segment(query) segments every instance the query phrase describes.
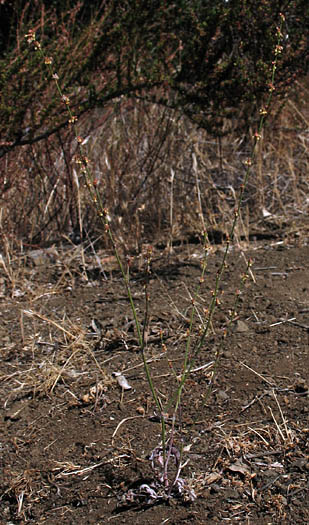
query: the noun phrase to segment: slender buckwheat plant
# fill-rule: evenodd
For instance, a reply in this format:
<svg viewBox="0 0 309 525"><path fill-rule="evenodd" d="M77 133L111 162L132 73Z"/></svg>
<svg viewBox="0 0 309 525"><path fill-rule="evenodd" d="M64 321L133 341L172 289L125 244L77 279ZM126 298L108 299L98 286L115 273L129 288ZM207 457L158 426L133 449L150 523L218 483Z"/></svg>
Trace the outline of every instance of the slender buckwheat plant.
<svg viewBox="0 0 309 525"><path fill-rule="evenodd" d="M74 160L79 167L81 175L87 188L91 203L95 208L113 248L126 290L134 320L141 354L148 384L159 415L161 426L161 443L150 453L150 459L154 474L153 482L128 491L123 498L124 503L134 503L139 502L151 504L177 495L187 501L193 501L196 497L194 491L189 488L180 474L186 464L183 460L183 446L179 451L175 444L175 427L176 419L181 407L182 392L188 378L204 346L205 341L211 328L213 316L219 300L219 286L226 267L230 246L234 239L235 229L241 213L241 208L244 195L255 159L257 147L260 140L266 119L270 111L273 93L275 89L275 76L278 58L282 52L282 27L285 19L283 14L280 14L280 24L276 31L277 39L268 82L268 96L265 104L260 110L259 124L252 138L253 142L250 155L246 161L246 169L234 212L232 223L220 265L216 275L214 287L208 308L205 311L205 320L196 342L192 344L194 320L197 313L196 300L200 292L200 288L204 280L209 242L207 231L204 231L204 250L205 254L200 281L193 295L181 376L178 381L178 385L169 403L163 407L153 381L146 357L146 333L149 320L149 296L147 283L145 289L145 309L143 323L138 319L137 311L131 290L129 274L124 269L110 225L109 211L104 207L102 198L90 166L90 162L84 151L84 140L77 132L77 118L72 111L69 97L63 93L57 73L53 67L53 59L45 55L44 51L33 30L30 30L26 36L28 42L42 58L56 86L59 96L68 111L68 125L72 127L78 147L78 153ZM239 296L242 290L237 290L235 296L235 303L230 315L228 329L236 315ZM171 433L167 436L165 415L172 407L172 422ZM241 289L250 273L252 262L249 261L245 272L239 281ZM218 368L220 353L218 350L214 362L214 376ZM147 272L150 273L151 251L147 255ZM172 475L168 475L171 461L173 464Z"/></svg>

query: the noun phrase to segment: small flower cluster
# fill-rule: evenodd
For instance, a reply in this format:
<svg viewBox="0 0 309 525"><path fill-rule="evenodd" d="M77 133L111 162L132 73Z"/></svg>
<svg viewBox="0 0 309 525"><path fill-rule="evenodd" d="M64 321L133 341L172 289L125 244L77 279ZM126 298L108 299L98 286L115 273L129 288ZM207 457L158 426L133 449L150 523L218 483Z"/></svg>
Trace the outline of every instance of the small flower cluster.
<svg viewBox="0 0 309 525"><path fill-rule="evenodd" d="M59 85L58 80L59 82L59 77L57 73L53 71L52 65L53 63L53 58L49 56L45 56L40 43L36 39L35 31L31 28L25 36L29 45L33 44L35 49L35 50L39 51L44 63L49 69L51 76L55 82L62 101L63 101L67 108L70 116L69 120L69 124L74 124L78 120L77 116L71 114L70 105L70 100L68 96L63 94Z"/></svg>
<svg viewBox="0 0 309 525"><path fill-rule="evenodd" d="M70 100L68 96L64 95L62 95L62 98L61 96L63 102L64 102L66 106L69 106L70 104Z"/></svg>
<svg viewBox="0 0 309 525"><path fill-rule="evenodd" d="M27 40L28 44L33 44L36 50L42 49L40 44L36 39L35 31L32 29L30 29L28 33L25 36L25 37Z"/></svg>
<svg viewBox="0 0 309 525"><path fill-rule="evenodd" d="M279 45L276 45L274 53L275 53L275 56L277 56L282 53L283 49L283 46L278 44Z"/></svg>

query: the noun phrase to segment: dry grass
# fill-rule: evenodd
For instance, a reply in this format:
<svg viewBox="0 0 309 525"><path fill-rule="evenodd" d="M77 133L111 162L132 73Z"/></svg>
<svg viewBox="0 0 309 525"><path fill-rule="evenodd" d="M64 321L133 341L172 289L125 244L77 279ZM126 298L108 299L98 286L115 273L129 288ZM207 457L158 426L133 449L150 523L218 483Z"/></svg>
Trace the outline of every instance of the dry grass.
<svg viewBox="0 0 309 525"><path fill-rule="evenodd" d="M1 297L7 297L7 316L4 321L3 338L3 355L5 360L14 348L14 358L9 361L7 372L0 375L0 383L8 395L3 400L4 407L10 406L13 402L29 395L34 397L51 396L59 384L66 392L65 398L69 404L75 404L84 395L89 395L88 391L80 390L79 382L86 376L91 378L94 385L102 385L102 395L105 387L113 382L112 378L106 374L93 351L93 337L86 328L80 325L77 319L70 319L63 308L54 307L47 315L46 308L50 300L62 301L63 294L69 294L75 287L76 278L86 283L85 264L85 255L82 247L75 247L65 253L55 248L51 250L34 250L14 256L13 248L6 239L6 253L0 260L2 266ZM7 328L13 321L17 326L20 333L19 341L12 345ZM48 266L53 267L57 275L55 282L45 278L40 272Z"/></svg>
<svg viewBox="0 0 309 525"><path fill-rule="evenodd" d="M190 234L199 234L205 226L220 237L228 230L229 219L234 208L245 169L245 162L250 150L250 138L231 135L216 139L197 129L186 119L162 107L151 105L139 100L120 100L107 107L94 111L78 124L78 132L83 137L97 185L103 196L104 205L108 208L116 238L126 251L134 249L140 252L143 243L176 238ZM41 143L14 151L1 161L4 186L1 213L1 232L12 242L30 244L49 243L64 234L83 232L106 243L94 209L91 205L74 161L77 144L71 132L67 130ZM288 228L297 235L305 224L308 208L308 83L304 81L298 85L298 95L288 100L275 125L270 123L264 132L254 168L245 195L242 218L238 226L238 237L246 237L255 230Z"/></svg>

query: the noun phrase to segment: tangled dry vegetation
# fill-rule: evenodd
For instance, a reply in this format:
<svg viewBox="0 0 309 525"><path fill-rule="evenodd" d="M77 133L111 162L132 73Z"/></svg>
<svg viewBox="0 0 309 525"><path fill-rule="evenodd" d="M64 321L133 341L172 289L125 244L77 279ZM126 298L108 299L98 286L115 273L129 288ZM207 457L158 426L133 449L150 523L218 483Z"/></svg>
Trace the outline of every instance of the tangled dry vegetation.
<svg viewBox="0 0 309 525"><path fill-rule="evenodd" d="M250 138L232 134L215 139L207 135L205 131L196 129L187 119L159 106L150 105L143 101L120 99L103 110L95 110L78 124L78 131L83 138L97 186L104 196L104 205L109 209L116 238L125 250L135 249L140 252L143 241L154 244L164 238L175 239L190 235L196 236L203 230L205 220L210 236L217 240L227 232L230 215L235 206L245 170L245 161L251 149ZM78 144L71 130L62 130L56 135L37 144L20 147L1 159L2 194L1 221L0 225L3 237L16 244L24 241L30 245L50 244L64 235L72 234L100 238L103 246L107 241L100 230L95 210L89 204L87 192L78 175L78 166L73 163ZM261 234L261 229L278 230L287 228L296 232L305 225L308 207L308 83L303 81L298 84L297 94L287 100L279 118L268 123L260 143L257 159L245 196L241 221L238 227L238 237Z"/></svg>

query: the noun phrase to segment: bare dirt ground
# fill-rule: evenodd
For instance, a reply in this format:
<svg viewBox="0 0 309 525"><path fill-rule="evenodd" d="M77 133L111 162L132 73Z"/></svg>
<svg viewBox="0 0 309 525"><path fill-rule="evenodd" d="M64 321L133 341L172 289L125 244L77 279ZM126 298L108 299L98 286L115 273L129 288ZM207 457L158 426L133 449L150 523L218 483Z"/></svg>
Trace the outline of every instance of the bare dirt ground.
<svg viewBox="0 0 309 525"><path fill-rule="evenodd" d="M176 428L176 446L183 444L185 466L182 473L188 488L198 496L193 503L174 498L160 504L146 505L142 497L128 501L127 494L137 494L142 483L150 484L155 476L148 458L154 448L160 444L160 425L154 413L155 408L146 382L127 296L112 257L100 252L100 264L91 252L82 252L80 247L26 253L11 260L1 271L1 361L0 365L1 421L0 431L1 469L0 523L5 524L39 523L50 524L187 524L191 523L302 524L309 523L309 350L309 246L294 240L272 239L249 243L244 255L253 259L252 278L248 279L240 296L238 316L226 336L225 328L246 263L240 248L234 248L221 284L220 303L214 317L213 328L187 382L183 395L181 419ZM150 324L147 353L152 373L163 404L170 398L181 370L188 327L187 323L190 295L199 282L201 249L198 245L183 244L175 247L172 256L156 248L153 254L150 284ZM218 244L209 255L206 276L197 300L200 317L208 304L222 252ZM143 313L145 275L142 257L131 260L132 289L139 314ZM113 372L122 372L132 388L123 392ZM220 358L215 379L212 362L219 350ZM202 320L197 315L196 334ZM170 432L170 416L166 414L167 427Z"/></svg>

